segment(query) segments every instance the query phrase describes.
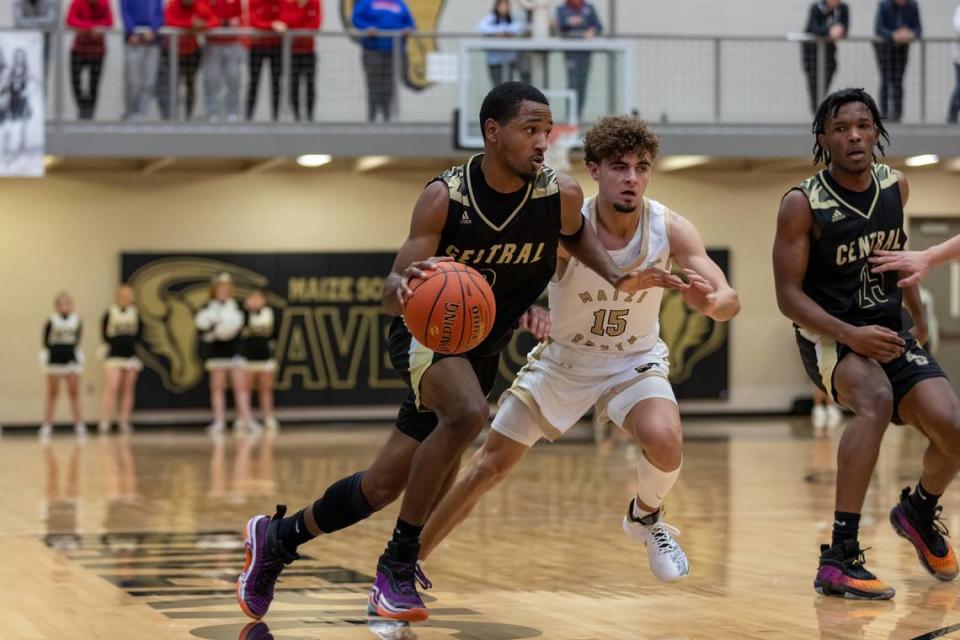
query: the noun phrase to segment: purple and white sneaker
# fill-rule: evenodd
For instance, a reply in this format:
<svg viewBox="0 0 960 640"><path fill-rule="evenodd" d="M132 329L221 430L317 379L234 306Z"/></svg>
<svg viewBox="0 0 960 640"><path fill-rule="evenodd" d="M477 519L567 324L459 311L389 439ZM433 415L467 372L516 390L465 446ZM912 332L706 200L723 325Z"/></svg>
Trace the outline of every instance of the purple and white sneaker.
<svg viewBox="0 0 960 640"><path fill-rule="evenodd" d="M237 581L237 599L240 607L246 615L258 621L266 614L273 599L276 582L285 565L299 558L298 554L286 552L278 538L279 524L286 511L286 505L277 505L277 510L272 518L266 515L257 515L249 520L246 527L245 544L246 554L244 567Z"/></svg>
<svg viewBox="0 0 960 640"><path fill-rule="evenodd" d="M427 621L429 614L416 588L417 582L425 589L430 588L431 584L416 561L402 561L394 560L389 553L384 553L379 559L376 578L370 592L368 610L368 614L375 614L384 618L409 622ZM418 549L411 556L416 559Z"/></svg>

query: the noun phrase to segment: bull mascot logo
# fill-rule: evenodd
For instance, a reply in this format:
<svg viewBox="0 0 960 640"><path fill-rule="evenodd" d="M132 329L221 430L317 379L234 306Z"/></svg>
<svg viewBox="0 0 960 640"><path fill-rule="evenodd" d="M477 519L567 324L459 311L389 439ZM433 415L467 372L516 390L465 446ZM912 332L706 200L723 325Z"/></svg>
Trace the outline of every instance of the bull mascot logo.
<svg viewBox="0 0 960 640"><path fill-rule="evenodd" d="M661 337L669 349L670 357L670 380L672 384L679 384L686 381L690 378L697 363L722 347L727 338L727 326L695 311L685 303L680 292L670 290L664 292L660 315Z"/></svg>
<svg viewBox="0 0 960 640"><path fill-rule="evenodd" d="M198 338L194 323L194 315L208 300L211 279L221 273L227 273L233 278L235 298L241 300L255 290L267 288L268 280L264 275L218 260L187 257L173 257L155 260L138 269L130 276L129 281L135 292L143 330L144 344L138 346L138 355L146 366L157 373L166 389L177 393L189 390L203 379L204 370L197 353ZM268 304L275 307L285 307L285 300L267 291Z"/></svg>

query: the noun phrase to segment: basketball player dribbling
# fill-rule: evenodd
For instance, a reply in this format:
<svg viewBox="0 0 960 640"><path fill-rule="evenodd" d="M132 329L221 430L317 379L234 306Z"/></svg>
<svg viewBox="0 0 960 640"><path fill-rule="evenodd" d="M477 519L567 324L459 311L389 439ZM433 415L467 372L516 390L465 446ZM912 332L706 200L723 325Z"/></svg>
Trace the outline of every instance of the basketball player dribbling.
<svg viewBox="0 0 960 640"><path fill-rule="evenodd" d="M251 617L262 618L272 601L275 583L284 565L297 560L296 547L312 538L348 527L392 502L406 489L393 536L380 558L369 601L368 612L396 620L417 621L429 617L415 585L430 585L417 564L420 534L429 513L455 477L461 455L489 419L487 398L496 377L500 351L509 341L515 325L540 325L528 310L554 274L558 243L584 264L601 274L604 282L626 293L652 287L686 288L681 279L658 266L625 274L607 255L592 228L582 223L582 190L574 180L542 164L553 119L548 102L539 90L523 83L507 82L492 88L480 108L485 151L428 183L414 208L409 236L400 250L384 288L384 307L394 318L388 339L392 362L411 389L399 410L395 429L369 468L335 482L319 500L287 518L282 504L273 517L253 516L247 524L247 562L237 584L239 606ZM413 340L400 317L410 291L408 283L440 261L453 259L473 266L489 279L496 302L496 315L490 335L475 349L452 357L432 352Z"/></svg>
<svg viewBox="0 0 960 640"><path fill-rule="evenodd" d="M689 570L688 560L673 536L677 531L661 520L661 506L680 473L682 438L679 411L668 377L668 350L659 336L659 312L663 291L659 287L626 296L561 248L556 273L549 286L550 338L533 349L511 388L505 394L484 444L427 521L420 555L423 561L447 534L470 513L482 495L501 482L541 437L553 440L567 431L596 403L601 414L632 435L642 453L638 467L638 493L629 503L622 525L628 536L645 544L651 569L661 581L672 582L684 578ZM607 253L622 270L668 267L673 261L684 270L690 285L682 294L688 305L718 321L727 321L739 312L739 299L719 267L707 256L701 236L690 222L658 202L644 198L659 148L659 137L643 122L627 116L602 117L585 135L584 148L587 167L599 186L599 195L584 202L584 223L595 229Z"/></svg>
<svg viewBox="0 0 960 640"><path fill-rule="evenodd" d="M831 544L822 546L814 588L823 595L868 599L891 599L896 591L868 571L858 537L860 514L888 422L914 425L930 441L923 457L923 472L915 489L905 488L889 516L895 531L912 543L924 568L940 580L953 580L958 574L957 560L949 543L937 501L960 469L960 403L935 359L920 346L927 334L917 285L899 289L894 274L872 273L867 259L877 250L900 251L906 243L902 212L910 191L905 176L874 160L876 150L883 152L883 140L889 140L874 100L862 89L844 89L828 96L820 106L812 128L816 137L815 162L825 161L826 168L788 192L781 201L773 257L778 302L782 312L794 322L801 358L812 381L854 413L839 442L835 516ZM915 324L912 331L903 331L900 308L905 304Z"/></svg>

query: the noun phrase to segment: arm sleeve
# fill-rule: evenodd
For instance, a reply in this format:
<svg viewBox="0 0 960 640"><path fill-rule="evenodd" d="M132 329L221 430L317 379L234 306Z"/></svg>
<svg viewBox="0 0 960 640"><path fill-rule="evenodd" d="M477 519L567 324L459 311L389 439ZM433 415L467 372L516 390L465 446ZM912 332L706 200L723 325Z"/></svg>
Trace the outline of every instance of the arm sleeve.
<svg viewBox="0 0 960 640"><path fill-rule="evenodd" d="M242 310L237 308L224 307L220 321L214 329L214 336L219 340L230 340L236 338L244 326L244 314Z"/></svg>
<svg viewBox="0 0 960 640"><path fill-rule="evenodd" d="M70 4L67 16L66 23L68 26L79 29L88 29L94 26L92 21L87 17L82 15L81 7L79 2L75 1Z"/></svg>
<svg viewBox="0 0 960 640"><path fill-rule="evenodd" d="M205 332L210 330L216 322L215 312L208 302L195 316L195 325L198 330Z"/></svg>
<svg viewBox="0 0 960 640"><path fill-rule="evenodd" d="M319 0L314 0L313 5L314 11L310 14L311 16L308 22L307 28L318 30L320 29L322 22L322 5Z"/></svg>
<svg viewBox="0 0 960 640"><path fill-rule="evenodd" d="M276 341L278 337L279 333L279 319L277 311L273 307L268 307L268 311L271 323L270 341Z"/></svg>
<svg viewBox="0 0 960 640"><path fill-rule="evenodd" d="M205 20L205 29L211 29L220 26L220 19L206 3L198 5L198 14Z"/></svg>
<svg viewBox="0 0 960 640"><path fill-rule="evenodd" d="M815 3L810 6L810 9L805 30L806 33L808 33L819 36L824 36L828 34L828 31L826 21L822 19L822 14Z"/></svg>
<svg viewBox="0 0 960 640"><path fill-rule="evenodd" d="M52 322L48 319L45 324L43 330L43 344L44 348L50 348L50 334L52 327Z"/></svg>
<svg viewBox="0 0 960 640"><path fill-rule="evenodd" d="M845 34L849 35L850 25L850 14L849 7L846 3L840 4L840 21L844 28Z"/></svg>
<svg viewBox="0 0 960 640"><path fill-rule="evenodd" d="M365 0L361 0L355 7L352 16L352 23L355 29L360 30L364 30L375 26L367 14L367 8L368 2Z"/></svg>
<svg viewBox="0 0 960 640"><path fill-rule="evenodd" d="M492 14L488 13L481 19L476 28L476 31L484 35L496 35L499 31L494 23Z"/></svg>
<svg viewBox="0 0 960 640"><path fill-rule="evenodd" d="M416 24L411 12L410 12L409 8L404 5L404 16L405 20L403 28L407 28L412 30L416 30Z"/></svg>
<svg viewBox="0 0 960 640"><path fill-rule="evenodd" d="M603 26L597 13L595 8L591 8L591 16L592 18L590 26L595 28L597 36L603 33Z"/></svg>
<svg viewBox="0 0 960 640"><path fill-rule="evenodd" d="M878 5L875 21L875 35L887 41L892 40L892 35L893 31L886 26L885 13L883 5Z"/></svg>
<svg viewBox="0 0 960 640"><path fill-rule="evenodd" d="M913 10L912 11L913 23L911 26L917 38L921 38L923 34L922 24L920 16L920 9L918 3L912 3Z"/></svg>
<svg viewBox="0 0 960 640"><path fill-rule="evenodd" d="M109 310L103 313L101 321L101 336L102 342L107 343L109 342L107 334L107 330L109 315Z"/></svg>
<svg viewBox="0 0 960 640"><path fill-rule="evenodd" d="M151 28L155 31L161 28L164 24L164 9L162 0L155 0L153 9L154 9L151 21Z"/></svg>
<svg viewBox="0 0 960 640"><path fill-rule="evenodd" d="M78 321L78 326L76 334L75 342L75 346L79 346L82 337L83 325L82 321Z"/></svg>
<svg viewBox="0 0 960 640"><path fill-rule="evenodd" d="M556 27L558 31L562 34L566 33L569 29L565 18L566 16L566 10L561 6L556 9Z"/></svg>
<svg viewBox="0 0 960 640"><path fill-rule="evenodd" d="M272 29L272 22L268 17L264 17L264 5L262 0L251 0L250 5L250 21L252 26L258 29L264 30L268 30Z"/></svg>
<svg viewBox="0 0 960 640"><path fill-rule="evenodd" d="M132 13L131 15L129 4L130 0L121 0L120 3L121 13L125 32L128 34L134 30L134 23Z"/></svg>

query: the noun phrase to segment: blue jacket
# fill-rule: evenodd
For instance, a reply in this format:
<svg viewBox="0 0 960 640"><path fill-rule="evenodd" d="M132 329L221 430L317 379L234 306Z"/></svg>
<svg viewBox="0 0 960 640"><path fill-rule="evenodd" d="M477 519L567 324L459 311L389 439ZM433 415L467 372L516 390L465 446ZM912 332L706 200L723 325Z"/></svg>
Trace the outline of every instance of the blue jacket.
<svg viewBox="0 0 960 640"><path fill-rule="evenodd" d="M407 29L412 30L416 28L414 20L404 0L359 0L353 9L352 20L354 28L361 31L371 28L386 31L390 30L397 31ZM387 37L367 37L362 39L361 43L364 48L381 51L391 51L393 46L393 38Z"/></svg>
<svg viewBox="0 0 960 640"><path fill-rule="evenodd" d="M163 0L120 0L120 6L123 19L125 34L128 38L136 27L148 27L155 31L164 25L164 11Z"/></svg>
<svg viewBox="0 0 960 640"><path fill-rule="evenodd" d="M577 38L582 37L585 32L591 28L595 29L597 36L602 32L602 27L593 5L585 1L578 10L574 10L564 3L557 8L557 27L562 37L572 37Z"/></svg>
<svg viewBox="0 0 960 640"><path fill-rule="evenodd" d="M878 6L875 23L875 35L882 39L890 42L894 31L903 26L909 27L915 34L917 38L922 37L922 29L919 12L919 6L915 0L908 0L904 6L900 6L893 0L882 0Z"/></svg>

